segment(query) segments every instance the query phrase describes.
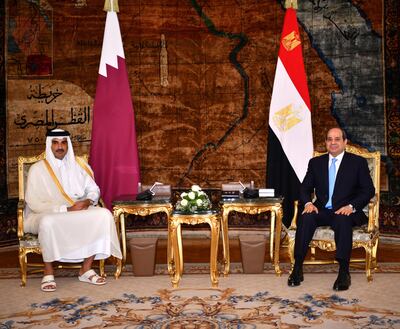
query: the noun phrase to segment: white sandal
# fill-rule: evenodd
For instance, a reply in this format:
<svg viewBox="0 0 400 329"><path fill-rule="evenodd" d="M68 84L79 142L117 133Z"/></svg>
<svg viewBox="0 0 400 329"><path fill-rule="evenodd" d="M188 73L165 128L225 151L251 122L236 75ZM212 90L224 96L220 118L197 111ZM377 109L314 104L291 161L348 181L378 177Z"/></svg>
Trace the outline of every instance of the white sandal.
<svg viewBox="0 0 400 329"><path fill-rule="evenodd" d="M54 279L54 275L46 275L42 278L41 285L41 290L45 292L54 292L56 289L56 283Z"/></svg>
<svg viewBox="0 0 400 329"><path fill-rule="evenodd" d="M105 278L104 278L100 276L92 269L91 269L79 276L78 277L79 281L88 283L96 285L102 285L106 284ZM102 278L105 280L99 282L98 280L100 279Z"/></svg>

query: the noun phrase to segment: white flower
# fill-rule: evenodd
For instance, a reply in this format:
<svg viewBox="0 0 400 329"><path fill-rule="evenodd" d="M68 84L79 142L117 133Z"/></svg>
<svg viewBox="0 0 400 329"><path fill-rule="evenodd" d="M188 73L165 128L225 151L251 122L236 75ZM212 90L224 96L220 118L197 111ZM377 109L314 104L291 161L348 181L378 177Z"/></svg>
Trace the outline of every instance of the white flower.
<svg viewBox="0 0 400 329"><path fill-rule="evenodd" d="M195 192L199 192L201 189L199 185L192 185L191 190Z"/></svg>
<svg viewBox="0 0 400 329"><path fill-rule="evenodd" d="M211 203L206 193L202 191L199 185L193 185L189 191L181 193L181 200L178 201L176 205L176 209L180 211L187 212L191 212L202 211L206 210L211 209Z"/></svg>

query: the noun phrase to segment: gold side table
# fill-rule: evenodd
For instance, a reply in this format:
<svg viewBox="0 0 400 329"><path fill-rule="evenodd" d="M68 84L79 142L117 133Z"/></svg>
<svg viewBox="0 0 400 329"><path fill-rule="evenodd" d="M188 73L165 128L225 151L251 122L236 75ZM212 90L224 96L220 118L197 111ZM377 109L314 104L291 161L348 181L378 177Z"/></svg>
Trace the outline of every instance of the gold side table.
<svg viewBox="0 0 400 329"><path fill-rule="evenodd" d="M122 246L122 260L119 260L117 264L117 269L115 274L115 278L119 277L126 262L126 252L127 250L126 241L125 214L131 214L141 216L146 216L161 212L166 213L168 223L170 222L170 218L173 208L170 198L161 196L159 197L153 197L153 199L148 201L142 201L136 200L136 195L125 195L117 197L112 203L113 207L113 213L116 224L118 234L120 238ZM168 262L168 270L170 274L172 271ZM168 254L171 252L168 249ZM170 244L168 241L168 248Z"/></svg>
<svg viewBox="0 0 400 329"><path fill-rule="evenodd" d="M222 232L224 276L228 276L230 269L230 256L228 230L228 217L230 212L234 211L247 214L258 214L270 211L271 213L270 250L270 255L276 274L280 276L281 272L279 265L280 242L282 225L282 216L283 212L282 208L283 198L260 198L250 199L240 198L238 199L224 199L221 201L222 211L222 221L221 228Z"/></svg>
<svg viewBox="0 0 400 329"><path fill-rule="evenodd" d="M210 265L210 276L212 287L218 287L218 275L219 277L217 266L218 244L220 228L220 216L219 211L211 210L209 211L201 211L194 213L188 213L177 211L173 211L169 221L168 230L168 244L172 244L168 248L169 252L168 253L168 264L171 264L174 270L170 272L171 280L173 287L177 288L183 272L183 260L182 239L181 224L187 224L194 225L204 223L209 224L211 231Z"/></svg>

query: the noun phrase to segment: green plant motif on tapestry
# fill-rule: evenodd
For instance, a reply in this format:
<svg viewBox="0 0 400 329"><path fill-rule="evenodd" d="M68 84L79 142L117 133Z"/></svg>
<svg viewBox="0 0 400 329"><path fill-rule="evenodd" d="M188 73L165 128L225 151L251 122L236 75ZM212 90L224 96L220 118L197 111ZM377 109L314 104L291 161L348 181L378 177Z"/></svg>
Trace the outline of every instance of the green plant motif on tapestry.
<svg viewBox="0 0 400 329"><path fill-rule="evenodd" d="M211 203L206 193L202 191L199 185L192 185L191 190L184 192L180 195L181 199L177 202L176 206L176 210L187 212L191 212L202 211L211 209Z"/></svg>

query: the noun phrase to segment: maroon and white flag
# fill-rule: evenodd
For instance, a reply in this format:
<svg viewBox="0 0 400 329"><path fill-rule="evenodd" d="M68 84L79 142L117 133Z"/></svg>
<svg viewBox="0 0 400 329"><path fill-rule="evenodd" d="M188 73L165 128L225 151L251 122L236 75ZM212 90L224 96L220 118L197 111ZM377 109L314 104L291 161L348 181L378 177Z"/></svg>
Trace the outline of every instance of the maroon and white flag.
<svg viewBox="0 0 400 329"><path fill-rule="evenodd" d="M113 199L119 195L137 193L137 187L140 180L140 171L136 136L134 112L122 41L117 14L114 10L107 12L103 43L93 111L92 139L90 153L90 164L94 172L95 179L100 188L102 197L107 207L111 210Z"/></svg>

